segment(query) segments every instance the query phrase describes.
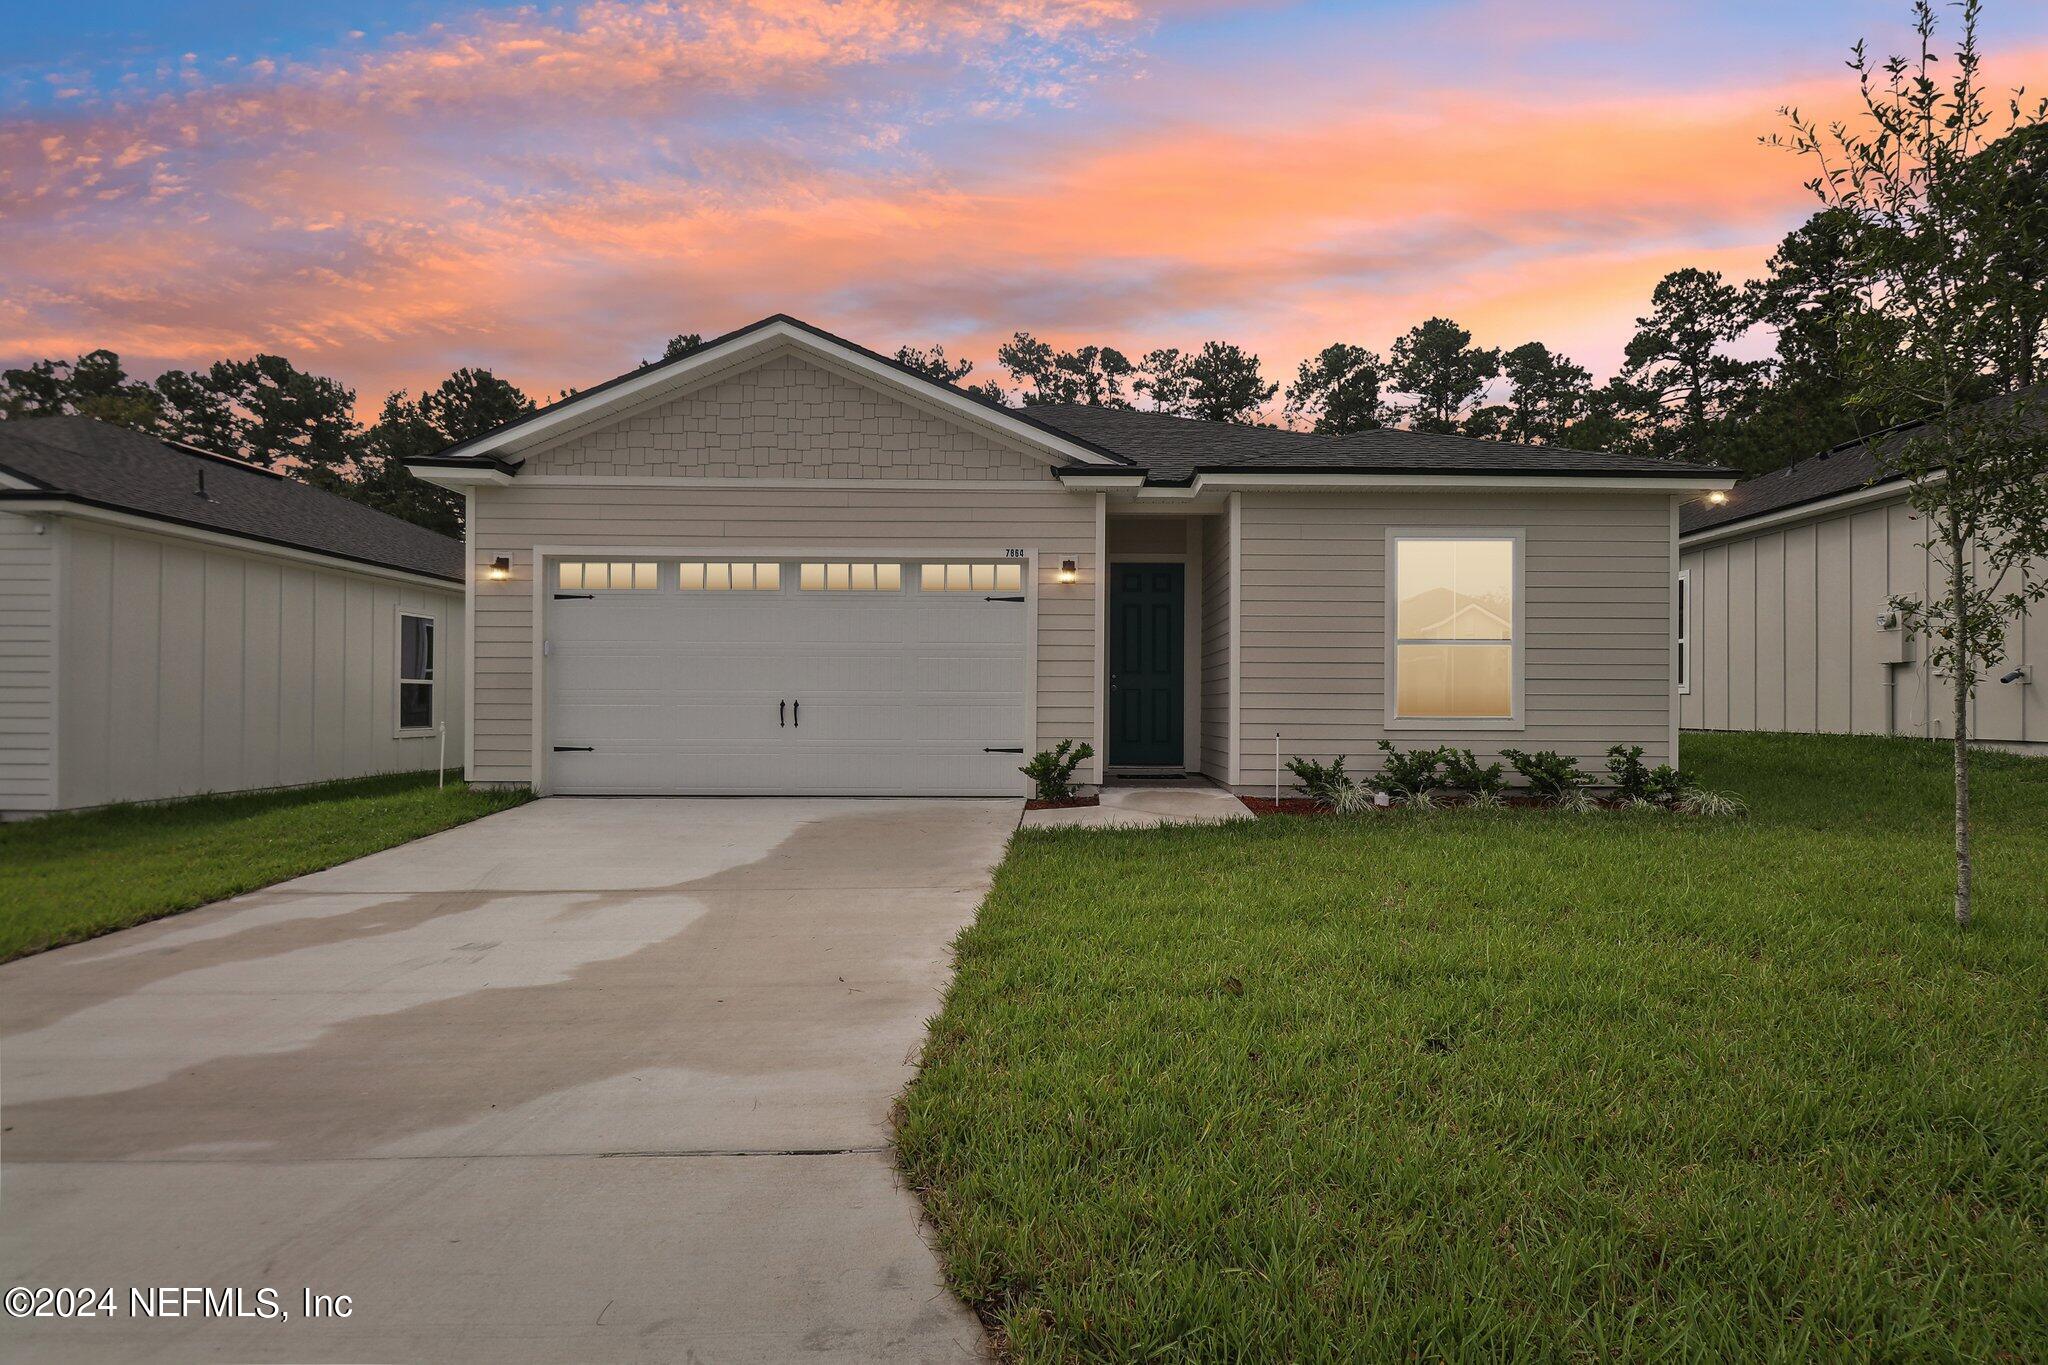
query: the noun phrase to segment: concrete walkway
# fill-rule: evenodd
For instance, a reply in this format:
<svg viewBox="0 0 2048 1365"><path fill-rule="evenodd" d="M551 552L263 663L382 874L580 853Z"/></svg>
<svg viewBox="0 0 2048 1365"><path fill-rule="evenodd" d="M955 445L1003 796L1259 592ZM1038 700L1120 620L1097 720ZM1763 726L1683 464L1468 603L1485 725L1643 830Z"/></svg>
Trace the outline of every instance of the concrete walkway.
<svg viewBox="0 0 2048 1365"><path fill-rule="evenodd" d="M114 1287L120 1312L112 1320L0 1322L0 1357L387 1360L962 1361L984 1356L979 1324L947 1291L886 1149L887 1120L948 974L948 941L972 916L1016 818L1015 801L553 800L539 803L262 892L0 968L0 1283ZM137 1286L198 1286L276 1291L289 1320L135 1320L128 1295ZM305 1321L303 1290L351 1297L348 1319Z"/></svg>
<svg viewBox="0 0 2048 1365"><path fill-rule="evenodd" d="M1197 782L1175 784L1110 786L1100 790L1100 804L1093 807L1073 807L1025 811L1021 824L1027 828L1066 827L1147 828L1174 823L1220 823L1254 818L1253 813L1229 790Z"/></svg>

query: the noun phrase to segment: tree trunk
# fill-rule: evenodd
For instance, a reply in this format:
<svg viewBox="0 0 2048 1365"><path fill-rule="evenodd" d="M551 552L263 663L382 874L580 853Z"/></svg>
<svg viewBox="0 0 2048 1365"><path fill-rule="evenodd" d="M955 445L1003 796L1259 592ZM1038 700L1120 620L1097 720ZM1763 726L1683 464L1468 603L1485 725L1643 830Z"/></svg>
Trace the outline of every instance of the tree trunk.
<svg viewBox="0 0 2048 1365"><path fill-rule="evenodd" d="M1951 588L1956 651L1952 666L1954 690L1954 828L1956 871L1954 913L1958 927L1967 927L1971 919L1972 871L1969 813L1968 708L1973 670L1967 648L1972 631L1966 630L1966 576L1970 570L1966 546L1959 536L1951 536L1952 568Z"/></svg>

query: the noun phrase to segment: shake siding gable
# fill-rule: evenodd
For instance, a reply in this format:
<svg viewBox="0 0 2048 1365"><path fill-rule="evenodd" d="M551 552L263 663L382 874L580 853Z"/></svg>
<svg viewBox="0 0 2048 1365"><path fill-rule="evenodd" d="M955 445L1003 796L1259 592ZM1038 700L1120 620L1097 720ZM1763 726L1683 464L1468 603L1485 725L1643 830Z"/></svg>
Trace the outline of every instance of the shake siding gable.
<svg viewBox="0 0 2048 1365"><path fill-rule="evenodd" d="M745 369L575 433L526 456L522 475L631 476L786 479L940 479L960 481L1052 480L1050 463L793 353L784 351Z"/></svg>
<svg viewBox="0 0 2048 1365"><path fill-rule="evenodd" d="M1375 742L1385 736L1404 749L1442 743L1473 749L1484 761L1506 747L1561 750L1598 772L1612 743L1642 744L1647 763L1671 762L1670 697L1674 682L1671 628L1670 498L1662 494L1444 492L1241 494L1239 562L1239 788L1254 792L1271 790L1276 730L1281 758L1349 756L1362 772L1376 768ZM1385 730L1387 533L1392 527L1519 529L1525 536L1524 725L1518 730Z"/></svg>

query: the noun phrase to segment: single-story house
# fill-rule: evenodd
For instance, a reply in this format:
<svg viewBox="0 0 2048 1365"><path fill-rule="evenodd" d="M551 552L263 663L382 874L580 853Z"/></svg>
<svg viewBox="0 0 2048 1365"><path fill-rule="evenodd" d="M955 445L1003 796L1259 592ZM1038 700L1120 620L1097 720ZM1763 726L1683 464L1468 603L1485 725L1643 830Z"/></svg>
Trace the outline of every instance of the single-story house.
<svg viewBox="0 0 2048 1365"><path fill-rule="evenodd" d="M1831 450L1738 485L1722 501L1694 500L1681 509L1681 628L1679 684L1682 724L1687 729L1886 734L1953 738L1952 707L1947 681L1931 674L1924 646L1889 607L1892 597L1940 595L1943 586L1905 480L1885 473L1882 442L1903 439L1903 430ZM2021 619L2009 634L2006 660L1976 689L1971 727L1974 738L2019 751L2048 751L2048 619Z"/></svg>
<svg viewBox="0 0 2048 1365"><path fill-rule="evenodd" d="M251 464L82 417L0 421L0 816L20 816L113 803L286 786L437 766L443 749L456 761L465 729L463 549L460 542Z"/></svg>
<svg viewBox="0 0 2048 1365"><path fill-rule="evenodd" d="M1247 793L1269 789L1290 756L1370 758L1375 742L1564 750L1597 770L1610 743L1640 743L1652 763L1677 750L1675 585L1679 503L1732 477L1666 461L1399 431L1322 436L1101 407L992 405L790 317L775 316L578 394L409 467L466 495L472 628L470 778L557 793L1017 794L1027 754L1072 739L1097 751L1080 776L1200 774Z"/></svg>

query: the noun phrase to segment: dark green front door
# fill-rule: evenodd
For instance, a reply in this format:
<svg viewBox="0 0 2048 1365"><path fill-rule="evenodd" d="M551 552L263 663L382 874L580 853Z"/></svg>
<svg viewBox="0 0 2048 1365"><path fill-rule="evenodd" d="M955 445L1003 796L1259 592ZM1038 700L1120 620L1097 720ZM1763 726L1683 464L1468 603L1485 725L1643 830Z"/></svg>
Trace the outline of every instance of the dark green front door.
<svg viewBox="0 0 2048 1365"><path fill-rule="evenodd" d="M1110 614L1110 718L1108 730L1109 764L1120 766L1179 766L1183 764L1183 653L1184 565L1176 563L1117 563L1111 567Z"/></svg>

